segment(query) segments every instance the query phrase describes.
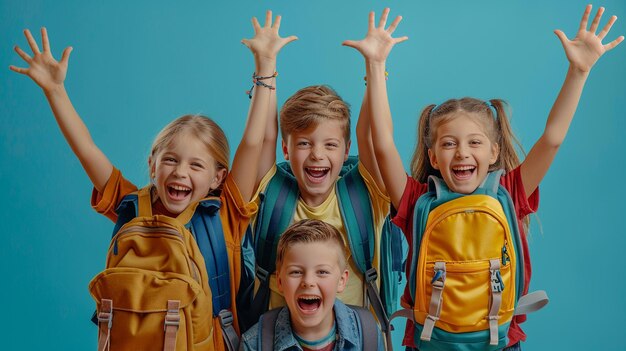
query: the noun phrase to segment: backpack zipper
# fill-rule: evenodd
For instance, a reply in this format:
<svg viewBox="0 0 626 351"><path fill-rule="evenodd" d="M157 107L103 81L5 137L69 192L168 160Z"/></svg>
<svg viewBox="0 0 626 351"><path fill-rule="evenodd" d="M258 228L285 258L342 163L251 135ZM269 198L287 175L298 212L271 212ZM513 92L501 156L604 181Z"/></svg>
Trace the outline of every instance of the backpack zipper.
<svg viewBox="0 0 626 351"><path fill-rule="evenodd" d="M173 228L163 227L158 228L153 228L136 225L132 225L122 229L115 236L113 244L113 254L117 256L118 250L118 241L120 237L129 232L136 232L144 234L162 233L174 236L178 240L185 246L184 241L184 236L177 230ZM192 275L194 279L198 282L200 282L197 265L187 255L188 268Z"/></svg>

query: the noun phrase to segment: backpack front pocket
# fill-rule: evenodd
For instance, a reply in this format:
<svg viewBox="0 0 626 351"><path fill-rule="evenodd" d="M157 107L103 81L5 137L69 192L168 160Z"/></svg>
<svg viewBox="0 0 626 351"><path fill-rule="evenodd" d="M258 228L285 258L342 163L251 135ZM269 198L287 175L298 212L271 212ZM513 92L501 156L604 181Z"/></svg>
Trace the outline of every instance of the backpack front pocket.
<svg viewBox="0 0 626 351"><path fill-rule="evenodd" d="M474 331L488 329L488 318L492 295L492 274L489 261L480 261L476 262L445 262L445 268L441 306L441 311L437 325L441 329L454 333ZM415 312L416 322L423 323L427 316L433 290L432 282L436 274L434 262L428 262L423 277L418 284L418 302L419 310ZM515 293L515 283L511 280L510 264L498 269L501 282L502 294L502 303L498 313L502 321L510 320L514 309Z"/></svg>

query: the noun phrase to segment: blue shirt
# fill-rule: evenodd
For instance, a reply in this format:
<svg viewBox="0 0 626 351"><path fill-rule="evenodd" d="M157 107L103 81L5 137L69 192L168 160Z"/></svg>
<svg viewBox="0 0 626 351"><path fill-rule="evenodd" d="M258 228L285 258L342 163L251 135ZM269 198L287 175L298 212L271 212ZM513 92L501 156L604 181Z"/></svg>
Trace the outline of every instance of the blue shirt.
<svg viewBox="0 0 626 351"><path fill-rule="evenodd" d="M343 304L340 300L336 299L333 308L335 315L335 324L337 328L337 341L336 339L334 350L339 350L352 351L363 350L362 339L363 341L361 322L356 311ZM275 327L274 342L274 350L279 351L303 350L295 338L291 327L289 311L287 307L283 307L278 314ZM262 346L261 336L262 334L262 320L263 316L261 316L261 320L242 335L242 338L239 349L243 351L252 351L261 350ZM383 340L382 335L379 328L377 328L377 339L378 343L377 350L384 351Z"/></svg>

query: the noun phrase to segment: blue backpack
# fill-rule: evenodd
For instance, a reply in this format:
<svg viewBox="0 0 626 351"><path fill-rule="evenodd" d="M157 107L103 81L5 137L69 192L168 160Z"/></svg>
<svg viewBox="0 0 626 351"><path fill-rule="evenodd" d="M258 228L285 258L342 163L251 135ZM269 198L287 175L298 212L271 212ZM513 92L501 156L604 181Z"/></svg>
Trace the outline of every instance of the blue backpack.
<svg viewBox="0 0 626 351"><path fill-rule="evenodd" d="M510 195L500 183L503 170L488 173L486 180L471 194L467 195L452 192L442 179L432 176L428 180L429 192L419 198L415 207L414 220L413 252L408 280L409 288L415 306L394 313L393 318L398 315L413 320L415 327L414 339L420 351L437 350L475 351L482 350L496 350L504 348L508 342L508 328L514 315L524 314L540 309L548 302L545 292L540 291L522 296L524 289L524 267L522 245L515 211Z"/></svg>
<svg viewBox="0 0 626 351"><path fill-rule="evenodd" d="M399 289L403 268L403 235L399 228L391 223L387 217L384 224L380 247L381 253L380 266L381 274L372 266L375 238L372 209L368 189L358 170L358 158L352 155L344 164L336 188L342 218L348 235L348 239L353 259L359 270L364 276L367 287L367 298L375 313L384 334L389 337L389 322L387 316L396 310L400 293ZM253 280L241 284L243 292L245 285L249 287L246 292L238 296L238 311L246 310L245 316L240 315L240 321L244 319L247 329L256 323L261 315L268 310L270 293L269 284L269 277L275 270L276 249L280 236L292 222L299 194L297 182L288 163L284 162L277 165L276 173L261 196L261 202L254 230L247 233L244 240L242 257L256 257L256 265L248 259L243 265ZM255 272L260 284L256 294L252 293L254 286L253 276ZM376 281L380 277L380 292L376 285ZM242 305L250 308L241 308Z"/></svg>

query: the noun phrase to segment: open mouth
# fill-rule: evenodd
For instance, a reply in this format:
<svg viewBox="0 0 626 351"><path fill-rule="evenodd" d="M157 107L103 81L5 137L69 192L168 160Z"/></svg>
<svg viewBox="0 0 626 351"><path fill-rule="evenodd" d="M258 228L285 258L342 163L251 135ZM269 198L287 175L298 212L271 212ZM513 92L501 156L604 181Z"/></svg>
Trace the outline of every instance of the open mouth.
<svg viewBox="0 0 626 351"><path fill-rule="evenodd" d="M476 168L475 166L457 166L452 168L452 171L457 178L462 179L466 179L472 176L473 173L475 172Z"/></svg>
<svg viewBox="0 0 626 351"><path fill-rule="evenodd" d="M304 295L306 296L300 296L297 300L299 308L304 311L311 312L317 310L320 306L322 301L320 297L316 296L308 296Z"/></svg>
<svg viewBox="0 0 626 351"><path fill-rule="evenodd" d="M174 200L179 201L184 199L190 195L192 189L188 187L179 185L170 185L168 186L167 187L167 191L170 198Z"/></svg>
<svg viewBox="0 0 626 351"><path fill-rule="evenodd" d="M306 167L305 170L306 173L309 178L310 179L315 182L321 182L326 176L330 171L330 167Z"/></svg>

